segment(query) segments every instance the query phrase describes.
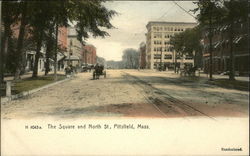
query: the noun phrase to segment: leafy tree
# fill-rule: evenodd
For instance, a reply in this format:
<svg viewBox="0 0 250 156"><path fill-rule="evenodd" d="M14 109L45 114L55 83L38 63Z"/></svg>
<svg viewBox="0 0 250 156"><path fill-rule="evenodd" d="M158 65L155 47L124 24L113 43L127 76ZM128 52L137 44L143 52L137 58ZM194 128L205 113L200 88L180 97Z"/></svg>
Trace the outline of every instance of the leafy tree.
<svg viewBox="0 0 250 156"><path fill-rule="evenodd" d="M103 5L104 1L100 0L91 1L89 0L84 1L74 0L69 0L65 1L57 1L39 2L34 2L34 8L38 8L34 10L40 10L35 12L31 21L31 25L34 29L33 34L36 39L37 43L37 48L36 55L35 64L33 72L33 77L37 77L37 72L38 62L40 55L40 51L43 39L44 39L44 34L51 25L51 21L57 26L68 26L68 21L76 23L76 28L78 39L81 43L84 43L84 39L88 38L90 33L95 37L99 36L104 37L108 35L108 33L102 30L98 27L104 27L109 29L113 27L109 21L114 14L115 16L115 12L111 10L111 11L107 10ZM41 17L43 18L36 18Z"/></svg>
<svg viewBox="0 0 250 156"><path fill-rule="evenodd" d="M25 33L25 28L27 24L27 19L28 3L27 1L22 1L20 2L16 2L20 4L19 5L20 12L17 13L20 13L21 19L19 19L20 21L20 25L18 38L17 42L16 51L17 61L16 59L15 74L15 79L19 79L20 77L20 73L22 69L23 61L24 63L25 54L23 52L23 45Z"/></svg>
<svg viewBox="0 0 250 156"><path fill-rule="evenodd" d="M104 37L108 35L108 33L100 29L103 28L113 28L112 24L110 23L110 19L116 14L115 11L106 9L103 5L104 0L87 0L81 1L77 0L51 1L30 1L20 0L11 2L4 1L3 6L3 11L5 14L3 17L3 21L5 29L3 40L6 44L11 35L11 25L17 21L21 22L20 23L18 41L16 51L19 59L17 60L18 64L16 68L16 78L20 74L20 70L21 62L23 62L23 44L25 33L26 27L29 27L29 33L33 40L36 45L35 63L32 76L37 77L38 62L41 54L40 53L42 45L48 41L48 34L52 39L52 35L58 32L48 33L52 28L56 28L63 26L68 27L68 21L76 24L77 31L78 35L78 40L84 43L84 40L88 38L91 33L95 37L99 36ZM55 61L56 57L57 42L55 42L54 45L48 45L53 46L54 56ZM50 47L46 50L51 52ZM4 46L1 46L2 49L5 49Z"/></svg>
<svg viewBox="0 0 250 156"><path fill-rule="evenodd" d="M196 3L198 7L192 11L196 12L199 11L199 14L197 15L197 19L200 23L199 22L200 26L204 28L204 31L206 28L209 32L209 45L210 43L209 50L209 70L210 80L212 80L213 68L213 60L212 62L213 49L212 45L213 31L214 26L219 24L221 22L223 15L224 17L225 12L224 8L220 6L222 6L221 0L199 0L198 2L194 2Z"/></svg>
<svg viewBox="0 0 250 156"><path fill-rule="evenodd" d="M1 65L1 70L0 75L1 79L0 81L2 82L4 77L6 62L6 58L9 45L8 47L8 45L11 41L12 31L11 26L16 23L19 15L19 4L15 2L11 2L4 0L6 1L2 1L2 23L4 24L2 24L4 28L3 35L1 38L2 39L1 46L1 61L0 59Z"/></svg>
<svg viewBox="0 0 250 156"><path fill-rule="evenodd" d="M233 41L236 35L235 32L235 22L240 21L243 23L245 22L246 24L247 20L248 12L249 11L248 9L250 1L244 0L238 1L240 0L232 0L228 1L224 1L225 14L222 21L229 24L229 33L230 57L230 68L229 79L231 80L235 80L235 61L234 50L234 46Z"/></svg>
<svg viewBox="0 0 250 156"><path fill-rule="evenodd" d="M210 51L210 78L212 78L212 49L213 51L212 44L212 37L213 39L212 29L216 26L222 24L227 24L229 25L228 34L229 32L230 53L230 70L229 79L233 80L235 79L234 68L234 49L233 40L235 36L234 27L234 23L238 21L236 20L241 20L242 22L247 21L248 9L249 4L250 2L246 0L199 0L200 1L196 2L197 6L197 8L193 10L194 12L199 11L201 11L200 12L197 17L198 21L199 21L201 26L207 28L208 31L209 29Z"/></svg>
<svg viewBox="0 0 250 156"><path fill-rule="evenodd" d="M53 50L54 50L53 46L54 46L56 41L53 35L54 30L53 29L55 28L51 27L49 30L48 34L45 36L46 52L45 56L46 60L45 65L45 75L47 75L49 73L50 69L50 59L54 58L53 57Z"/></svg>
<svg viewBox="0 0 250 156"><path fill-rule="evenodd" d="M197 27L190 29L186 29L185 31L178 34L170 38L170 44L174 47L172 48L176 51L175 62L175 71L176 73L177 56L181 56L186 55L192 56L194 57L194 63L197 67L201 67L202 61L201 62L202 56L202 51L200 42L201 36L201 30L199 26L195 26ZM193 52L195 55L193 56Z"/></svg>

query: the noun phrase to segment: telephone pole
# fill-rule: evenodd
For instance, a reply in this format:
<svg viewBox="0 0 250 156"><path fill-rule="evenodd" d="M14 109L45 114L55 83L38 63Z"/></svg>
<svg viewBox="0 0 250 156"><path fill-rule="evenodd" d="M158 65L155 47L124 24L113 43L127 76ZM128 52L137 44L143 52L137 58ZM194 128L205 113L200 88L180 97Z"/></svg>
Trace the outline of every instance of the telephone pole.
<svg viewBox="0 0 250 156"><path fill-rule="evenodd" d="M209 58L209 80L212 80L213 79L212 75L213 73L212 74L213 70L213 66L212 53L213 48L212 45L213 47L212 42L212 36L213 38L212 31L212 11L213 7L211 1L210 2L210 8L209 23L209 55L210 53Z"/></svg>

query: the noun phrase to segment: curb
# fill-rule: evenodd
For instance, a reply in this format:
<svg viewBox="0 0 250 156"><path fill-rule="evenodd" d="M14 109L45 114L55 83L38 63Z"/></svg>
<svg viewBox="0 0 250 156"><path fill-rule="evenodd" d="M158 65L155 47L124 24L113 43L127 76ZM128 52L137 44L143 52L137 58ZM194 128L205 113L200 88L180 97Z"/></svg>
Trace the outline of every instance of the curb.
<svg viewBox="0 0 250 156"><path fill-rule="evenodd" d="M11 97L1 97L1 104L3 104L19 98L23 98L22 97L30 95L43 89L45 89L58 84L65 82L72 79L73 77L74 76L70 77L69 77L63 80L58 81L44 86L37 88L27 91L25 91L15 95L11 95Z"/></svg>

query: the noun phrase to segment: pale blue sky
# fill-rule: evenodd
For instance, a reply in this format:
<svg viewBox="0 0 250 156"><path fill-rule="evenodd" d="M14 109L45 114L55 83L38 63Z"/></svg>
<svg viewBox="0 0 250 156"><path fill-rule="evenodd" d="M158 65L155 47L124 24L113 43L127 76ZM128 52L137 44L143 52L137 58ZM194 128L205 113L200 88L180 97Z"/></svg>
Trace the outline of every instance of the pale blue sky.
<svg viewBox="0 0 250 156"><path fill-rule="evenodd" d="M111 22L116 28L116 29L107 30L111 37L101 38L91 38L87 40L87 42L96 46L97 50L97 56L103 57L107 60L121 60L122 55L122 51L127 48L133 48L138 49L141 42L145 42L146 24L150 21L158 21L181 22L197 22L194 18L186 13L171 1L115 1L111 2L106 2L105 5L107 8L112 9L120 13L112 19ZM187 10L196 8L196 5L189 1L183 1L181 2L175 1L180 5Z"/></svg>

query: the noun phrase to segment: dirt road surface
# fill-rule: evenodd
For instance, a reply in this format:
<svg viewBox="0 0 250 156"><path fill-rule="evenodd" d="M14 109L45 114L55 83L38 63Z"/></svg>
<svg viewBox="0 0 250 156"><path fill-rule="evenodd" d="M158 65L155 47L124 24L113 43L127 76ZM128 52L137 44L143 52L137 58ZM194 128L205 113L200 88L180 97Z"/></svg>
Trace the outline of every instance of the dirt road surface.
<svg viewBox="0 0 250 156"><path fill-rule="evenodd" d="M80 73L76 75L74 79L58 85L42 90L24 98L12 101L1 106L2 119L22 119L47 117L63 119L82 118L111 117L141 117L158 118L187 117L200 116L213 119L222 116L239 117L248 116L248 99L249 93L245 91L241 91L230 89L226 89L207 84L204 80L200 81L194 82L179 78L179 76L174 74L163 72L157 72L146 70L107 70L107 78L102 77L98 80L92 80L92 73Z"/></svg>

